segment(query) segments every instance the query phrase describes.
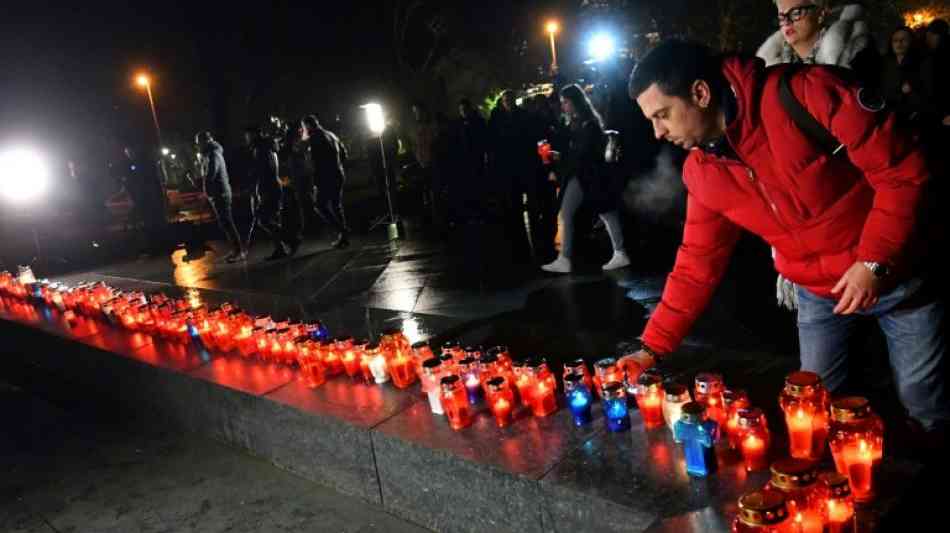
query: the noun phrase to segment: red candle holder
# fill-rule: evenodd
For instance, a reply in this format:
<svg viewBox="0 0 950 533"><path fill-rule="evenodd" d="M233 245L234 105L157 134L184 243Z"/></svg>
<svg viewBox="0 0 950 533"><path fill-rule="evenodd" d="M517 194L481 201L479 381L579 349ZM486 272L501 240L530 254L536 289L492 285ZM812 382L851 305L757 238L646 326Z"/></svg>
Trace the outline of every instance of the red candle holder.
<svg viewBox="0 0 950 533"><path fill-rule="evenodd" d="M342 360L339 355L336 349L335 340L328 340L320 343L320 351L321 357L324 362L328 376L337 376L345 371Z"/></svg>
<svg viewBox="0 0 950 533"><path fill-rule="evenodd" d="M486 354L493 354L497 359L501 366L504 370L506 378L510 383L513 379L513 362L508 347L503 345L499 345L490 349Z"/></svg>
<svg viewBox="0 0 950 533"><path fill-rule="evenodd" d="M820 475L819 486L820 499L824 504L822 508L822 518L825 525L825 530L829 533L854 533L854 527L855 507L847 477L837 472L828 472Z"/></svg>
<svg viewBox="0 0 950 533"><path fill-rule="evenodd" d="M397 388L404 389L415 383L417 376L413 359L400 349L397 349L394 357L387 362L392 382Z"/></svg>
<svg viewBox="0 0 950 533"><path fill-rule="evenodd" d="M593 391L594 389L593 379L584 359L579 358L575 360L565 363L562 378L563 378L570 374L577 374L582 376L582 381L589 391Z"/></svg>
<svg viewBox="0 0 950 533"><path fill-rule="evenodd" d="M883 445L884 425L881 419L873 412L867 399L860 397L845 397L833 401L832 408L831 434L829 442L837 471L847 476L850 482L851 493L857 502L864 503L874 499L875 480L883 457Z"/></svg>
<svg viewBox="0 0 950 533"><path fill-rule="evenodd" d="M738 512L732 524L732 533L791 533L790 526L792 520L784 497L781 493L765 491L755 491L744 495L738 500Z"/></svg>
<svg viewBox="0 0 950 533"><path fill-rule="evenodd" d="M617 364L616 358L604 358L594 363L594 374L593 379L594 387L594 391L598 398L602 398L602 390L605 384L613 382L624 383L624 372Z"/></svg>
<svg viewBox="0 0 950 533"><path fill-rule="evenodd" d="M422 375L422 363L428 359L434 357L431 347L427 341L421 341L411 345L412 356L415 364L415 369L418 377L421 379Z"/></svg>
<svg viewBox="0 0 950 533"><path fill-rule="evenodd" d="M528 404L534 416L539 417L547 416L558 410L557 395L557 388L556 379L553 373L549 369L544 359L535 359L529 365L531 382L529 386L531 399Z"/></svg>
<svg viewBox="0 0 950 533"><path fill-rule="evenodd" d="M818 468L817 463L808 460L792 458L784 458L773 463L771 467L771 478L764 490L778 492L784 495L791 518L803 524L803 531L817 520L819 525L818 533L821 533L820 524L821 504L819 500L820 495L817 491Z"/></svg>
<svg viewBox="0 0 950 533"><path fill-rule="evenodd" d="M450 353L455 361L464 358L464 352L461 345L460 341L454 340L456 341L449 341L443 344L441 350L441 354Z"/></svg>
<svg viewBox="0 0 950 533"><path fill-rule="evenodd" d="M462 383L461 378L457 375L449 375L441 379L441 404L450 425L456 431L460 430L472 424L473 420L473 415L471 407L468 400L466 391Z"/></svg>
<svg viewBox="0 0 950 533"><path fill-rule="evenodd" d="M515 406L515 402L514 393L505 377L499 375L491 378L486 381L487 389L486 396L486 400L495 419L497 426L501 428L510 425L512 418L512 413Z"/></svg>
<svg viewBox="0 0 950 533"><path fill-rule="evenodd" d="M744 409L749 408L751 405L745 390L739 389L728 389L723 392L723 397L726 413L726 422L723 427L731 449L739 449L739 439L737 434L738 428L738 411Z"/></svg>
<svg viewBox="0 0 950 533"><path fill-rule="evenodd" d="M457 361L459 360L453 352L443 352L439 357L442 364L442 370L444 374L452 374L457 372Z"/></svg>
<svg viewBox="0 0 950 533"><path fill-rule="evenodd" d="M720 428L725 427L727 420L727 413L723 394L725 390L722 374L707 372L697 374L694 383L694 395L695 401L706 404L706 408L707 418L714 420L719 424Z"/></svg>
<svg viewBox="0 0 950 533"><path fill-rule="evenodd" d="M252 356L256 350L256 345L253 336L253 326L246 324L240 327L240 329L235 338L237 348L240 355L246 358Z"/></svg>
<svg viewBox="0 0 950 533"><path fill-rule="evenodd" d="M528 360L523 359L514 362L513 366L514 384L521 404L529 408L532 401L532 377Z"/></svg>
<svg viewBox="0 0 950 533"><path fill-rule="evenodd" d="M302 340L298 346L297 352L298 363L305 382L306 386L310 388L316 388L326 382L326 374L324 364L317 354L316 345L312 340ZM306 337L301 337L301 339L306 339Z"/></svg>
<svg viewBox="0 0 950 533"><path fill-rule="evenodd" d="M818 460L823 456L830 424L829 419L830 397L816 373L801 371L793 373L786 377L785 385L778 401L784 413L789 436L790 455L796 458Z"/></svg>
<svg viewBox="0 0 950 533"><path fill-rule="evenodd" d="M770 434L764 413L758 408L739 409L736 415L737 427L731 435L736 439L738 449L743 457L747 471L761 470L768 467L768 451L771 443Z"/></svg>
<svg viewBox="0 0 950 533"><path fill-rule="evenodd" d="M338 339L335 343L336 352L342 363L345 373L351 378L355 378L359 376L360 372L358 355L353 345L353 337L344 337Z"/></svg>
<svg viewBox="0 0 950 533"><path fill-rule="evenodd" d="M642 373L637 380L636 397L637 404L645 427L650 428L657 428L665 425L662 409L662 400L664 396L664 392L662 384L662 380L657 374Z"/></svg>

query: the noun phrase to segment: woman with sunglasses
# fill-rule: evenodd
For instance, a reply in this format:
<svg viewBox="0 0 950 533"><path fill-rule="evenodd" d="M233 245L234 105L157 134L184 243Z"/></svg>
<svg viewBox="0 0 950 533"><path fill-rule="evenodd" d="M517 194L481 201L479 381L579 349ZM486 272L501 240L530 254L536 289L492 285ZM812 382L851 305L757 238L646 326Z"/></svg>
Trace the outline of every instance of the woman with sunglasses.
<svg viewBox="0 0 950 533"><path fill-rule="evenodd" d="M856 4L849 4L830 10L829 0L774 0L777 10L776 23L780 29L766 40L757 52L757 56L765 60L767 66L785 63L798 63L834 65L852 69L859 80L876 86L880 76L880 59L873 44L863 6ZM777 279L776 292L778 304L791 310L797 308L797 290L794 284L779 275Z"/></svg>

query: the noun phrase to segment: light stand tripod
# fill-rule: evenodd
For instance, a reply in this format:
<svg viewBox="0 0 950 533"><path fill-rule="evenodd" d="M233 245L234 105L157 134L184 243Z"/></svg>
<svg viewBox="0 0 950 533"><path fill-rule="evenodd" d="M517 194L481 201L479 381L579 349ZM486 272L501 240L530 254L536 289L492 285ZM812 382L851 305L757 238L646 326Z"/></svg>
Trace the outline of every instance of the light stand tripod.
<svg viewBox="0 0 950 533"><path fill-rule="evenodd" d="M398 221L395 216L391 196L391 187L382 132L379 136L380 151L383 175L384 179L388 213L377 217L370 225L370 231L384 224L388 224L388 235L390 240L395 240L399 239Z"/></svg>

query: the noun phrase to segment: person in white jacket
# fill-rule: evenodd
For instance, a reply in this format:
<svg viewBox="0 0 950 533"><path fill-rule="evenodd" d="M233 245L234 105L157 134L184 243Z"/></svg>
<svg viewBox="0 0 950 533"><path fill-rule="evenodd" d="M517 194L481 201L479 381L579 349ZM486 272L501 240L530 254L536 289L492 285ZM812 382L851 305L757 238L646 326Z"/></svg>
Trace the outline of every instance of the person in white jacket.
<svg viewBox="0 0 950 533"><path fill-rule="evenodd" d="M875 80L879 77L877 52L873 43L863 7L858 4L848 4L832 9L829 5L829 0L773 0L777 9L777 22L779 29L762 44L757 53L769 66L785 63L797 63L834 65L852 69L860 80ZM793 283L779 275L777 279L776 293L778 304L790 309L797 309L797 292Z"/></svg>

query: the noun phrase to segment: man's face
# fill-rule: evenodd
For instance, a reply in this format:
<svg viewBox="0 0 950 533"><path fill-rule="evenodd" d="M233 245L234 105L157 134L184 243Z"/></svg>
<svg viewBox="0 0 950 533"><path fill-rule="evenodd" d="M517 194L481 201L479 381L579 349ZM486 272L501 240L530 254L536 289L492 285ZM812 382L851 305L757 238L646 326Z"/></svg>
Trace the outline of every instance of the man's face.
<svg viewBox="0 0 950 533"><path fill-rule="evenodd" d="M515 107L515 103L514 98L510 93L506 93L501 100L502 105L505 110L509 112Z"/></svg>
<svg viewBox="0 0 950 533"><path fill-rule="evenodd" d="M711 99L708 85L699 79L694 83L690 99L667 95L654 83L636 99L646 118L651 121L657 139L668 141L685 149L692 149L704 141L715 137L716 122L717 118L709 107Z"/></svg>

